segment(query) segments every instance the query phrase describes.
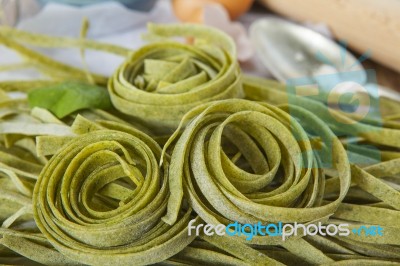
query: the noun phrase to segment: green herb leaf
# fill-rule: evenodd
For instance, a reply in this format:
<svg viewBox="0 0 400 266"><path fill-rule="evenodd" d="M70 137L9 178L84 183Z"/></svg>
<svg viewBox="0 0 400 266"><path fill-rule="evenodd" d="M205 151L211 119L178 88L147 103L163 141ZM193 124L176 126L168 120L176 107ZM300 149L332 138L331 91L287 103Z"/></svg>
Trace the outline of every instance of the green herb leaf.
<svg viewBox="0 0 400 266"><path fill-rule="evenodd" d="M112 106L109 95L106 89L93 85L76 82L65 82L59 84L41 88L31 91L28 95L28 100L30 107L39 107L47 109L53 113L59 118L62 118L78 110L89 108L108 109Z"/></svg>

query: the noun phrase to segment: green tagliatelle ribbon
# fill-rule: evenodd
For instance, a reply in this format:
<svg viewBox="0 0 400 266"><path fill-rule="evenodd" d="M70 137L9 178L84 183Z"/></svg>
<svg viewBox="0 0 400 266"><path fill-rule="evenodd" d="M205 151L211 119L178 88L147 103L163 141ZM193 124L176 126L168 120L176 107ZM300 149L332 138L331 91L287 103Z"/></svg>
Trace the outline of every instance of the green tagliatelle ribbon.
<svg viewBox="0 0 400 266"><path fill-rule="evenodd" d="M148 29L151 36L160 38L181 37L196 37L196 42L192 45L166 39L146 45L133 53L115 73L109 83L109 90L113 104L119 110L124 113L138 118L154 127L164 129L175 129L183 115L192 108L202 103L214 100L225 99L239 96L241 92L241 80L240 69L236 59L236 52L234 43L227 35L215 29L197 25L159 25L149 24Z"/></svg>
<svg viewBox="0 0 400 266"><path fill-rule="evenodd" d="M259 221L306 222L325 218L333 213L345 196L350 184L350 169L346 153L341 143L325 124L314 115L304 109L298 108L297 113L302 122L307 123L317 129L323 141L332 142L333 158L333 167L338 170L340 181L340 194L337 200L327 205L321 205L325 178L318 159L314 156L312 144L307 134L298 122L281 109L271 105L243 100L225 100L202 105L186 113L182 123L188 123L172 151L170 171L171 196L169 200L168 215L163 219L172 225L176 219L184 190L191 205L201 218L212 224L225 223L232 221L255 224ZM224 143L231 144L230 156L224 149ZM179 131L177 130L164 149L175 139ZM267 237L259 241L271 241ZM240 165L247 168L242 169Z"/></svg>
<svg viewBox="0 0 400 266"><path fill-rule="evenodd" d="M91 40L84 39L88 24L84 22L81 35L83 37L78 39L65 37L52 37L40 34L35 34L2 26L0 28L0 44L18 53L26 62L19 64L19 68L33 67L52 80L27 81L0 81L0 88L9 91L28 91L34 88L53 84L59 81L88 81L93 82L99 85L103 85L107 84L108 78L104 76L88 72L87 68L83 70L60 62L55 60L32 49L27 47L26 44L35 46L52 48L56 47L60 48L69 48L74 47L81 48L81 56L84 60L84 49L91 49L111 53L122 56L127 56L131 53L130 49L110 44L101 43ZM18 65L13 66L6 66L4 70L12 70L12 68L18 67Z"/></svg>
<svg viewBox="0 0 400 266"><path fill-rule="evenodd" d="M125 48L117 45L107 44L96 41L83 38L75 38L63 37L49 36L42 34L32 33L4 26L0 26L0 35L7 39L13 39L21 42L40 47L60 48L83 47L87 49L91 49L96 50L103 51L123 56L127 56L131 53L130 49Z"/></svg>
<svg viewBox="0 0 400 266"><path fill-rule="evenodd" d="M50 160L41 173L36 183L33 197L34 215L37 226L53 246L68 258L81 263L95 265L104 264L127 265L140 265L160 262L179 252L195 238L187 236L187 227L190 211L183 215L179 222L172 226L163 223L160 218L165 214L168 197L168 161L162 168L157 167L161 154L161 148L150 137L132 128L115 123L104 122L103 126L111 129L100 129L78 136L60 149ZM87 131L87 126L78 119L73 126L75 132Z"/></svg>
<svg viewBox="0 0 400 266"><path fill-rule="evenodd" d="M236 221L242 224L253 224L270 222L301 223L325 222L336 210L345 196L350 185L350 167L345 150L339 140L326 125L313 114L301 108L296 109L297 117L303 124L313 128L318 132L322 143L331 143L330 147L324 147L327 152L333 152L332 167L337 170L340 181L339 187L340 193L335 201L323 205L325 177L319 157L314 155L312 142L300 123L284 111L286 107L279 108L271 105L243 100L230 99L205 104L193 109L184 116L181 125L185 127L175 144L171 155L170 178L171 196L169 200L168 213L163 219L172 225L176 220L184 193L189 204L202 219L209 224L228 224ZM245 242L260 245L281 245L290 252L300 256L306 261L315 264L326 263L334 261L306 241L298 238L290 239L284 242L278 237L254 236ZM180 132L180 127L165 145L164 150L168 149ZM230 239L234 244L238 239Z"/></svg>

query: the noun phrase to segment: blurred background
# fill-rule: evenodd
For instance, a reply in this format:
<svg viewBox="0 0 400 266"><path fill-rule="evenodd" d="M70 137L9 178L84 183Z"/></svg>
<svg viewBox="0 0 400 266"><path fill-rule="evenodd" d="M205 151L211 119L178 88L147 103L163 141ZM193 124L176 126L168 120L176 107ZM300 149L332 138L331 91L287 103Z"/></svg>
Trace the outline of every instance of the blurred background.
<svg viewBox="0 0 400 266"><path fill-rule="evenodd" d="M233 37L238 47L238 58L245 72L265 77L275 78L282 81L298 76L337 73L357 69L375 69L377 76L377 81L386 90L400 91L400 52L398 48L400 43L400 0L332 0L328 1L308 0L123 0L116 1L92 0L0 0L0 23L4 26L15 27L22 30L49 35L79 37L83 19L87 18L90 23L87 38L120 45L134 49L140 47L144 43L140 36L146 31L147 22L166 23L186 22L203 24L219 28ZM92 71L108 75L123 61L120 57L87 51L87 61ZM61 61L78 66L82 64L79 52L54 49L42 51ZM12 52L1 46L0 51L0 60L2 64L17 62L19 58ZM14 73L12 78L32 78L36 73L26 72ZM9 74L0 73L0 78L10 78Z"/></svg>

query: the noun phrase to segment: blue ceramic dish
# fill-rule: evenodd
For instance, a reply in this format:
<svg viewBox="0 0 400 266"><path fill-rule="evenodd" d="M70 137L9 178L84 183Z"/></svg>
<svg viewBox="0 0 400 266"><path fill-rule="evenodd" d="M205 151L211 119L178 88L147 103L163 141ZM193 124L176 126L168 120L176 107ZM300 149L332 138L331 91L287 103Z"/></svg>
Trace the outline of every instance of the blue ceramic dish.
<svg viewBox="0 0 400 266"><path fill-rule="evenodd" d="M140 11L147 11L151 10L157 0L115 0L115 2L118 2L122 4L131 9L137 10ZM62 4L66 4L78 6L83 6L98 3L107 2L112 0L40 0L40 2L45 3L53 2Z"/></svg>

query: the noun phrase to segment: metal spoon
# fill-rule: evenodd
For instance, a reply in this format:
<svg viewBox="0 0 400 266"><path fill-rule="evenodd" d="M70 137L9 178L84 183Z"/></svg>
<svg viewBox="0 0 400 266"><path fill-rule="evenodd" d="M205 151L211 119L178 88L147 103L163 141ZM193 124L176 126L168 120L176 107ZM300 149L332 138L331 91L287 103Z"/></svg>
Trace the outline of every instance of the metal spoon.
<svg viewBox="0 0 400 266"><path fill-rule="evenodd" d="M285 82L289 79L304 77L316 78L314 80L317 84L317 77L326 74L337 74L337 79L341 80L341 75L350 71L357 72L359 83L368 86L378 86L379 96L394 99L400 101L400 93L396 92L375 84L367 84L367 74L360 62L350 53L344 49L335 42L318 33L300 25L281 19L274 17L270 17L261 19L253 23L250 28L250 37L262 62L278 80ZM350 90L356 92L356 87L352 88L347 88L347 93Z"/></svg>

